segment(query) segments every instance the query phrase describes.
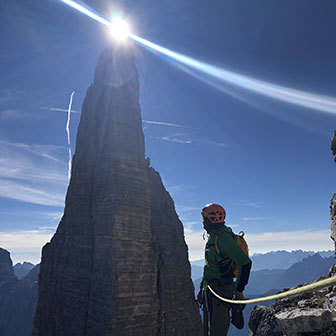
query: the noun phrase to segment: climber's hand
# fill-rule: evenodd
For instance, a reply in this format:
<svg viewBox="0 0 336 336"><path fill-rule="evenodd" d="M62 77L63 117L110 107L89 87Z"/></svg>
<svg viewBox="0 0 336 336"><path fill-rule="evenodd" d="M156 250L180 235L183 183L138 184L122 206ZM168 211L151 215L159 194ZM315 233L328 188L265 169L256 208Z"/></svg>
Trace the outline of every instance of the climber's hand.
<svg viewBox="0 0 336 336"><path fill-rule="evenodd" d="M245 296L244 296L243 292L235 291L235 299L238 300L246 300Z"/></svg>

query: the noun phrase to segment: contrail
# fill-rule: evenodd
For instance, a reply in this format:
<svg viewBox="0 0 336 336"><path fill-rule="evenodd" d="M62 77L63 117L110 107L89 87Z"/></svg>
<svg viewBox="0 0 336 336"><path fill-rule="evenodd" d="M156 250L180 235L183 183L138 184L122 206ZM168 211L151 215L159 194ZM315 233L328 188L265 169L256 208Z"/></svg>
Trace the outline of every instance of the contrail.
<svg viewBox="0 0 336 336"><path fill-rule="evenodd" d="M72 156L70 144L70 132L69 128L70 122L71 109L72 105L73 97L75 93L75 91L74 90L71 94L70 99L68 110L68 115L67 119L66 128L68 143L69 156L68 169L68 178L70 181L71 173L71 162Z"/></svg>
<svg viewBox="0 0 336 336"><path fill-rule="evenodd" d="M204 62L199 61L193 58L171 50L167 48L158 45L134 34L130 33L128 36L138 43L144 46L153 52L158 52L180 63L190 67L213 78L250 91L280 101L315 110L336 115L336 98L311 93L282 86L232 72L228 70L214 66ZM87 7L85 7L71 0L59 0L93 19L109 27L111 26L111 23L97 14Z"/></svg>

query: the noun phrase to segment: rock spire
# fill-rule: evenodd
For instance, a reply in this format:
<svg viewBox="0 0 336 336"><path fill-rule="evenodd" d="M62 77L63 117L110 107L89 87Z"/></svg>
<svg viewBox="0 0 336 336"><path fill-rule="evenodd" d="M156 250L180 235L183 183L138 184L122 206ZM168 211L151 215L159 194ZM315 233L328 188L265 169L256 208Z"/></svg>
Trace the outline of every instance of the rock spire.
<svg viewBox="0 0 336 336"><path fill-rule="evenodd" d="M176 214L173 201L163 185L159 174L149 166L149 160L145 160L145 150L139 102L139 84L131 47L115 46L104 51L99 60L94 76L94 81L87 91L82 108L82 113L77 135L71 178L67 193L64 214L53 239L43 247L39 286L39 297L32 335L79 335L135 335L187 335L194 336L201 335L201 321L197 304L195 300L182 224Z"/></svg>

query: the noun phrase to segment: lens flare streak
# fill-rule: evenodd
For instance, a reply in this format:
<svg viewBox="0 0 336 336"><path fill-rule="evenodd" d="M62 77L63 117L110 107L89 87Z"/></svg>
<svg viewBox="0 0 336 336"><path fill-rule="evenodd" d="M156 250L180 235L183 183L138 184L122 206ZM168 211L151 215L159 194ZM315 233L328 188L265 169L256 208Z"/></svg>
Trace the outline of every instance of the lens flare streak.
<svg viewBox="0 0 336 336"><path fill-rule="evenodd" d="M289 103L312 109L334 114L336 114L336 99L334 98L293 89L277 85L249 77L232 72L197 60L179 53L175 52L151 42L133 34L129 36L134 40L145 46L150 50L154 50L190 67L217 79L254 92L266 96Z"/></svg>
<svg viewBox="0 0 336 336"><path fill-rule="evenodd" d="M336 98L315 94L278 85L232 72L197 60L188 56L173 51L142 38L130 32L129 37L138 43L148 48L149 50L158 52L179 62L216 79L270 98L299 106L336 115ZM111 23L93 12L87 8L71 0L59 0L68 5L93 19L107 26L111 27Z"/></svg>

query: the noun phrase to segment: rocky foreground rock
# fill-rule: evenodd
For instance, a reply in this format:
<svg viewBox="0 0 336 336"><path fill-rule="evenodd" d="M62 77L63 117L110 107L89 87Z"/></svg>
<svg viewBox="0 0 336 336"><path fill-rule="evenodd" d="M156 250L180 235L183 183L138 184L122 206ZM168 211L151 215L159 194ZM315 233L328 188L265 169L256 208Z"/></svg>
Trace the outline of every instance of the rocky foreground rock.
<svg viewBox="0 0 336 336"><path fill-rule="evenodd" d="M253 310L250 317L249 324L250 331L249 336L323 336L336 336L336 286L331 286L326 288L312 292L308 292L279 300L275 304L268 306L256 306ZM331 200L330 213L330 219L332 220L331 229L331 237L335 242L335 257L336 255L336 193ZM331 147L335 162L336 164L336 130L332 136ZM336 276L336 263L329 270L328 277Z"/></svg>
<svg viewBox="0 0 336 336"><path fill-rule="evenodd" d="M63 217L53 238L43 249L39 285L39 297L32 335L76 335L80 336L91 335L140 335L187 335L194 336L201 335L201 321L198 306L195 300L182 224L175 211L173 201L163 185L159 174L149 166L149 159L145 159L145 150L139 102L139 87L137 71L134 64L131 47L114 47L103 51L95 72L93 84L88 89L82 108L82 113L76 141L76 150L73 161L72 173Z"/></svg>
<svg viewBox="0 0 336 336"><path fill-rule="evenodd" d="M24 279L19 279L15 276L13 267L9 252L1 248L0 249L0 336L27 336L31 335L32 327L32 323L35 311L38 293L37 281L39 270L39 266L35 266Z"/></svg>

